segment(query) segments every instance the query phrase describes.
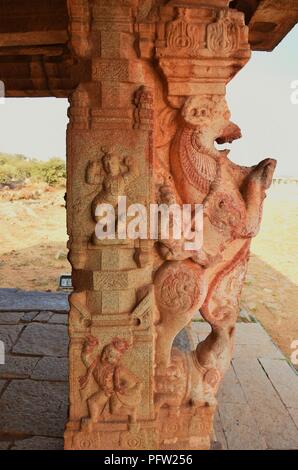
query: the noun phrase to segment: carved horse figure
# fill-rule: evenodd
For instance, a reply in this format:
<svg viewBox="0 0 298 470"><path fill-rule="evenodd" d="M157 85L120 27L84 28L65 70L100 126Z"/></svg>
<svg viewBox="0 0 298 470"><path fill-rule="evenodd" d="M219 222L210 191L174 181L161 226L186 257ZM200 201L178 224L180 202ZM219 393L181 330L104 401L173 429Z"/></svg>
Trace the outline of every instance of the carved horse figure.
<svg viewBox="0 0 298 470"><path fill-rule="evenodd" d="M190 204L202 204L204 211L204 236L203 247L200 252L183 251L184 240L171 246L171 240L159 250L166 261L157 271L154 282L157 307L160 317L157 327L158 337L156 346L159 371L166 370L171 366L171 351L174 338L191 320L195 311L200 310L203 317L212 326L212 331L208 338L198 346L194 353L200 369L216 371L221 378L229 366L233 345L234 327L239 311L239 301L248 263L251 238L257 235L259 230L266 190L270 187L276 164L276 160L268 159L251 168L244 167L234 164L228 157L229 150L218 150L215 146L215 141L219 144L230 143L241 137L241 129L230 121L230 114L224 96L204 95L187 99L179 117L180 122L170 149L170 167L176 190L182 202Z"/></svg>

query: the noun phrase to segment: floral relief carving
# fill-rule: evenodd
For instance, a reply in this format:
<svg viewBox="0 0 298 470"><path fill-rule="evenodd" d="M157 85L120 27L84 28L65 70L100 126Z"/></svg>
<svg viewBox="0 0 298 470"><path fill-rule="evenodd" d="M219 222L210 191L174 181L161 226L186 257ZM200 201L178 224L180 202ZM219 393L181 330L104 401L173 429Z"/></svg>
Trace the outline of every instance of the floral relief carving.
<svg viewBox="0 0 298 470"><path fill-rule="evenodd" d="M167 32L166 41L167 47L173 50L181 49L190 52L194 55L196 54L196 50L199 46L198 37L200 31L198 26L189 22L188 14L189 10L185 8L178 8L178 15L177 19L172 22L168 25Z"/></svg>
<svg viewBox="0 0 298 470"><path fill-rule="evenodd" d="M207 28L207 46L210 51L217 54L228 54L235 51L239 48L240 36L240 28L237 23L233 20L228 17L229 10L220 10L218 20L214 23L209 24Z"/></svg>
<svg viewBox="0 0 298 470"><path fill-rule="evenodd" d="M198 286L197 286L194 278L187 272L181 270L176 273L172 271L169 275L164 281L161 288L161 306L164 308L169 308L174 311L182 312L189 309L193 306L194 300L198 295Z"/></svg>

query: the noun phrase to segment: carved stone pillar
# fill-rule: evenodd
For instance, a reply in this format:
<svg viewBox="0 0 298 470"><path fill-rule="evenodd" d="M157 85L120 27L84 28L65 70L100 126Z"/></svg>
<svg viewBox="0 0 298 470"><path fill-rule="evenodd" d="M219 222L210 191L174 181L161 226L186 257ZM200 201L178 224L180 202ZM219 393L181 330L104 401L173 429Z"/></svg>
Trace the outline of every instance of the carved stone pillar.
<svg viewBox="0 0 298 470"><path fill-rule="evenodd" d="M241 137L240 129L230 121L230 115L225 99L225 85L250 58L248 33L242 13L229 9L227 0L150 1L142 0L68 0L71 44L77 59L77 71L83 79L70 100L68 138L68 183L67 198L70 259L73 269L74 294L70 297L70 414L65 436L65 449L209 449L217 390L231 359L235 324L239 310L239 299L248 261L250 240L258 231L265 191L271 183L275 162L269 159L252 168L239 167L229 160L228 151L215 149L215 142L223 144ZM185 251L185 240L155 240L124 237L100 241L95 232L100 219L96 208L101 204L109 204L115 211L117 228L123 221L117 219L119 196L127 196L127 206L142 203L150 214L150 203L204 205L204 242L201 251ZM172 347L175 336L187 326L198 308L213 330L210 336L193 351L187 353Z"/></svg>

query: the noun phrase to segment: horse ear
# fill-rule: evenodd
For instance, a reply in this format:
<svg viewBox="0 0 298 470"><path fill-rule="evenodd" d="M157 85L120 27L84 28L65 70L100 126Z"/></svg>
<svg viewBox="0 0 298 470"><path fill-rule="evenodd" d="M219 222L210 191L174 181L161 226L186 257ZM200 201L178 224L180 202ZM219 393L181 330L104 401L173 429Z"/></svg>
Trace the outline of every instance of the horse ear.
<svg viewBox="0 0 298 470"><path fill-rule="evenodd" d="M269 189L272 183L274 172L276 168L277 163L275 160L271 159L267 159L263 162L265 162L262 174L262 179L264 183L265 189Z"/></svg>

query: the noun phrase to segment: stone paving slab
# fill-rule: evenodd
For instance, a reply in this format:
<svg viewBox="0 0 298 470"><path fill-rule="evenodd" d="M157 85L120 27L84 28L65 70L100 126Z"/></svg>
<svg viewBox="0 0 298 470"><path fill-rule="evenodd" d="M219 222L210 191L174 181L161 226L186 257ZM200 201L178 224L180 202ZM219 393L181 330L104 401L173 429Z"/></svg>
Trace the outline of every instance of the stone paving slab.
<svg viewBox="0 0 298 470"><path fill-rule="evenodd" d="M260 361L265 371L285 405L289 408L298 408L298 376L294 373L289 365L286 360L277 360L266 358L261 358Z"/></svg>
<svg viewBox="0 0 298 470"><path fill-rule="evenodd" d="M34 318L34 322L41 322L45 323L49 321L54 314L52 313L54 312L46 311L42 311Z"/></svg>
<svg viewBox="0 0 298 470"><path fill-rule="evenodd" d="M29 311L25 313L24 314L22 318L22 321L26 322L30 322L34 320L32 319L35 319L39 313L38 311Z"/></svg>
<svg viewBox="0 0 298 470"><path fill-rule="evenodd" d="M266 450L267 446L265 441L258 429L252 412L248 404L224 403L219 402L219 412L223 427L227 442L228 450Z"/></svg>
<svg viewBox="0 0 298 470"><path fill-rule="evenodd" d="M258 344L235 344L233 356L235 358L251 357L252 358L258 357L259 358L282 359L283 361L284 356L280 350L275 346L271 340L267 341L262 341Z"/></svg>
<svg viewBox="0 0 298 470"><path fill-rule="evenodd" d="M288 363L283 355L259 323L237 323L236 329L235 348L233 357L232 366L226 375L218 393L219 411L219 417L216 424L220 441L223 431L228 449L298 449L298 376L295 371ZM193 324L200 341L204 340L211 330L209 324L197 322ZM258 436L257 441L254 436Z"/></svg>
<svg viewBox="0 0 298 470"><path fill-rule="evenodd" d="M216 442L220 443L221 449L224 450L228 450L228 447L221 419L219 414L219 410L217 410L214 419L214 439L216 439Z"/></svg>
<svg viewBox="0 0 298 470"><path fill-rule="evenodd" d="M298 408L289 408L288 410L293 420L297 427L298 429Z"/></svg>
<svg viewBox="0 0 298 470"><path fill-rule="evenodd" d="M173 347L175 347L182 350L182 351L189 350L193 349L193 345L192 342L194 338L193 337L191 328L186 328L180 332L175 338L173 343Z"/></svg>
<svg viewBox="0 0 298 470"><path fill-rule="evenodd" d="M5 359L5 364L0 366L0 379L22 379L30 377L39 359L35 357L14 356L7 353Z"/></svg>
<svg viewBox="0 0 298 470"><path fill-rule="evenodd" d="M278 349L262 326L258 323L237 323L236 327L235 346L233 356L234 358L251 357L278 359L283 359L285 358L281 351ZM200 322L193 323L193 327L200 341L204 341L211 331L211 328L209 324Z"/></svg>
<svg viewBox="0 0 298 470"><path fill-rule="evenodd" d="M31 323L23 330L17 343L13 348L13 353L18 354L24 354L44 356L65 357L68 355L68 350L67 346L68 340L68 336L67 327L64 325L57 325L47 324Z"/></svg>
<svg viewBox="0 0 298 470"><path fill-rule="evenodd" d="M247 345L268 344L272 344L272 341L270 337L261 325L260 323L250 323L248 328L246 323L237 323L236 328L235 344L240 345Z"/></svg>
<svg viewBox="0 0 298 470"><path fill-rule="evenodd" d="M2 391L7 381L5 380L0 380L0 397L2 392ZM3 365L0 365L0 369L2 366Z"/></svg>
<svg viewBox="0 0 298 470"><path fill-rule="evenodd" d="M55 314L50 318L49 323L53 323L60 324L68 325L68 315L66 314Z"/></svg>
<svg viewBox="0 0 298 470"><path fill-rule="evenodd" d="M230 367L229 371L227 372L221 385L217 396L218 402L228 404L247 404L247 402L243 391L239 381L233 367Z"/></svg>
<svg viewBox="0 0 298 470"><path fill-rule="evenodd" d="M274 350L277 349L269 336L262 326L258 323L237 323L236 328L235 345L252 346L258 345L267 346L274 346ZM208 336L211 331L211 327L208 323L204 322L194 322L193 326L201 342Z"/></svg>
<svg viewBox="0 0 298 470"><path fill-rule="evenodd" d="M57 383L28 380L12 380L1 396L0 401L0 414L1 432L10 434L23 433L28 435L32 435L54 437L62 437L67 417L68 400L67 396L68 390L68 383Z"/></svg>
<svg viewBox="0 0 298 470"><path fill-rule="evenodd" d="M5 352L6 354L11 351L19 336L24 328L24 326L22 325L6 325L6 324L0 326L0 340L4 342L5 348Z"/></svg>
<svg viewBox="0 0 298 470"><path fill-rule="evenodd" d="M32 373L31 378L35 380L60 381L68 381L68 358L47 357L43 357L43 358L39 360L37 365Z"/></svg>
<svg viewBox="0 0 298 470"><path fill-rule="evenodd" d="M24 312L1 312L1 325L14 325L20 323L24 316Z"/></svg>
<svg viewBox="0 0 298 470"><path fill-rule="evenodd" d="M288 411L257 358L233 359L233 365L241 385L246 397L247 402L254 417L257 423L258 429L265 440L269 449L289 450L298 449L298 430L293 421Z"/></svg>
<svg viewBox="0 0 298 470"><path fill-rule="evenodd" d="M24 312L37 310L38 311L67 312L69 309L68 298L68 294L63 292L59 293L35 292L29 292L16 289L0 289L0 311L10 311L15 312L20 311Z"/></svg>
<svg viewBox="0 0 298 470"><path fill-rule="evenodd" d="M39 437L32 437L34 438L29 438L22 440L18 440L12 445L11 450L63 450L64 442L62 438L58 439L59 438Z"/></svg>

